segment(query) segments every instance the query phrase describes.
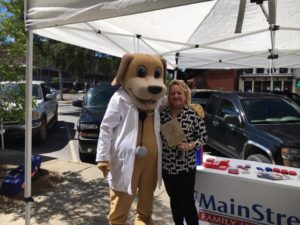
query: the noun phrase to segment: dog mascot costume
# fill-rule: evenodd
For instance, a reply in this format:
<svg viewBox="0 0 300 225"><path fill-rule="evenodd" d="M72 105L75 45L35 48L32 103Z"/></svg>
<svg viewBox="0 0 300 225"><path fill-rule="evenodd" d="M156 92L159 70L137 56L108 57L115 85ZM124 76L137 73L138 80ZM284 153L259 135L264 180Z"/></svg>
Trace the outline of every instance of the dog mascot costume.
<svg viewBox="0 0 300 225"><path fill-rule="evenodd" d="M166 63L164 59L157 56L145 54L125 54L121 60L118 72L111 85L121 84L120 88L111 98L100 128L96 158L97 166L103 173L105 177L108 173L108 180L110 188L110 211L108 217L110 225L125 225L129 211L136 194L138 198L136 213L135 225L148 225L153 224L151 219L154 193L157 183L161 186L161 154L159 105L166 92L166 88L164 84L166 73Z"/></svg>

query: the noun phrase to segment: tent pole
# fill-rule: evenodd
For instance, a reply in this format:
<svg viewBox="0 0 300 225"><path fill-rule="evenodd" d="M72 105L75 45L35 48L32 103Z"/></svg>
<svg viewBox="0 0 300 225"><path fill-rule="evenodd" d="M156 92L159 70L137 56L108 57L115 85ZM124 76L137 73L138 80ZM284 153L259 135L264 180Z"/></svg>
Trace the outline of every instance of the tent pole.
<svg viewBox="0 0 300 225"><path fill-rule="evenodd" d="M174 73L174 80L178 79L177 78L177 72L178 68L176 66Z"/></svg>
<svg viewBox="0 0 300 225"><path fill-rule="evenodd" d="M27 30L26 35L26 96L25 119L25 182L24 199L26 203L25 208L25 224L28 225L30 224L30 210L32 201L31 192L31 183L32 151L32 66L33 44L33 34L31 30Z"/></svg>
<svg viewBox="0 0 300 225"><path fill-rule="evenodd" d="M1 149L4 150L4 135L5 131L3 127L3 120L1 117L0 122L0 128L1 142Z"/></svg>
<svg viewBox="0 0 300 225"><path fill-rule="evenodd" d="M143 41L142 37L137 40L140 40L142 42L150 49L156 54L159 55L163 55L158 52L149 44L144 40Z"/></svg>
<svg viewBox="0 0 300 225"><path fill-rule="evenodd" d="M269 69L270 83L270 91L273 91L273 72L274 64L273 66L274 62L272 58L270 61Z"/></svg>
<svg viewBox="0 0 300 225"><path fill-rule="evenodd" d="M137 51L135 52L139 53L140 49L140 38L141 36L140 35L136 35L137 45Z"/></svg>
<svg viewBox="0 0 300 225"><path fill-rule="evenodd" d="M104 37L109 41L121 49L126 53L129 53L129 51L121 46L122 45L116 44L118 43L114 41L106 35L101 32L98 32L98 35L100 35L100 34Z"/></svg>
<svg viewBox="0 0 300 225"><path fill-rule="evenodd" d="M279 58L278 57L278 54L275 54L275 40L276 30L280 29L278 28L280 27L276 25L277 1L278 0L268 0L268 4L269 12L268 21L270 25L271 44L271 51L269 56L270 62L269 75L271 76L270 79L270 90L273 91L273 77L275 70L275 59Z"/></svg>
<svg viewBox="0 0 300 225"><path fill-rule="evenodd" d="M175 65L174 80L178 79L177 78L178 72L178 65L179 57L179 53L178 51L175 55Z"/></svg>

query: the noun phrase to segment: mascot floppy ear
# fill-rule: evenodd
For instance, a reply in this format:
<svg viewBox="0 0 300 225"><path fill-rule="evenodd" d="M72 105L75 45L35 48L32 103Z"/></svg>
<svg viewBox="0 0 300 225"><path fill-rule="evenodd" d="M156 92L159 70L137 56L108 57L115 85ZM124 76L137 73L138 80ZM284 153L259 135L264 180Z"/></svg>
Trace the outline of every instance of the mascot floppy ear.
<svg viewBox="0 0 300 225"><path fill-rule="evenodd" d="M111 84L113 86L114 86L121 83L121 81L125 74L127 70L129 64L134 57L133 54L125 54L122 58L120 64L117 74Z"/></svg>
<svg viewBox="0 0 300 225"><path fill-rule="evenodd" d="M193 109L200 118L204 119L205 115L205 114L204 110L202 106L198 104L191 104L192 109Z"/></svg>
<svg viewBox="0 0 300 225"><path fill-rule="evenodd" d="M162 57L160 57L161 62L162 62L163 66L164 78L163 76L164 79L164 83L166 81L167 75L167 64L166 60Z"/></svg>

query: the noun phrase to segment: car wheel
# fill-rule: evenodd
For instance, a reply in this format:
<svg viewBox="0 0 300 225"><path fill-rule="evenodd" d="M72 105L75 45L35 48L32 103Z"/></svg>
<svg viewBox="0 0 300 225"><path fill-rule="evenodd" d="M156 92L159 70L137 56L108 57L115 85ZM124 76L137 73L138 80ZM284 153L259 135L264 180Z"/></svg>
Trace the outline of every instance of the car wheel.
<svg viewBox="0 0 300 225"><path fill-rule="evenodd" d="M89 162L91 159L91 155L89 154L83 153L79 151L79 157L82 163L83 162Z"/></svg>
<svg viewBox="0 0 300 225"><path fill-rule="evenodd" d="M56 108L55 114L53 120L53 124L57 123L58 119L58 108Z"/></svg>
<svg viewBox="0 0 300 225"><path fill-rule="evenodd" d="M252 161L254 161L264 163L272 164L271 160L265 156L261 154L252 154L254 155L250 155L247 159L247 160Z"/></svg>
<svg viewBox="0 0 300 225"><path fill-rule="evenodd" d="M36 137L36 142L42 144L46 142L47 134L47 123L45 118L43 118L41 122L41 127L39 132Z"/></svg>

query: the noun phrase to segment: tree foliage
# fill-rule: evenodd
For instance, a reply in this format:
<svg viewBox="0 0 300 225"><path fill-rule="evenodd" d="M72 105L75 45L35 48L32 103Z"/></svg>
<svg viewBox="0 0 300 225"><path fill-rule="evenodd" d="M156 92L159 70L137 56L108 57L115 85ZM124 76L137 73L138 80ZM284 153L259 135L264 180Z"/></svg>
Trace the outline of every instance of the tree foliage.
<svg viewBox="0 0 300 225"><path fill-rule="evenodd" d="M0 45L1 53L2 57L0 57L0 80L13 81L24 80L25 76L25 69L22 64L24 60L25 53L26 49L26 41L24 25L23 14L24 4L23 0L0 0Z"/></svg>
<svg viewBox="0 0 300 225"><path fill-rule="evenodd" d="M108 75L115 72L119 62L119 59L112 57L105 58L99 57L99 53L92 50L87 49L59 42L35 35L34 34L33 48L34 46L33 63L36 67L50 67L70 74L76 80L83 75L92 73ZM25 62L26 44L26 36L24 22L24 0L0 0L0 46L7 50L5 53L8 59L6 63L12 66L17 64L21 64Z"/></svg>
<svg viewBox="0 0 300 225"><path fill-rule="evenodd" d="M109 75L115 73L119 63L119 59L112 57L102 57L101 53L75 46L59 42L35 35L33 37L33 62L34 66L42 68L53 68L69 74L73 77L74 81L78 81L81 76L88 74L98 74ZM25 65L26 43L26 35L24 23L24 0L0 0L0 81L16 81L25 80ZM24 120L25 98L25 92L22 88L17 92L2 89L0 84L0 115L5 121L20 120Z"/></svg>
<svg viewBox="0 0 300 225"><path fill-rule="evenodd" d="M0 61L0 81L17 81L24 80L24 77L25 69L23 66L19 65L14 65L8 64L8 63L4 61Z"/></svg>
<svg viewBox="0 0 300 225"><path fill-rule="evenodd" d="M103 55L91 50L68 44L59 42L41 37L36 37L35 42L35 53L37 52L41 56L37 59L44 59L39 61L39 65L42 66L46 63L50 64L57 69L68 73L72 75L74 80L78 81L80 77L86 74L101 74L105 75L114 74L119 64L119 59L114 57L103 57ZM34 61L37 62L37 60Z"/></svg>
<svg viewBox="0 0 300 225"><path fill-rule="evenodd" d="M0 0L0 45L4 46L8 49L7 54L10 59L24 57L26 49L26 39L24 21L24 0Z"/></svg>
<svg viewBox="0 0 300 225"><path fill-rule="evenodd" d="M0 87L0 98L1 98L0 102L0 106L1 110L0 111L0 120L1 118L4 122L17 121L24 121L25 111L24 113L25 103L25 98L23 97L25 94L25 86L23 85L18 87L18 90L15 90L15 87L9 87L2 84Z"/></svg>

